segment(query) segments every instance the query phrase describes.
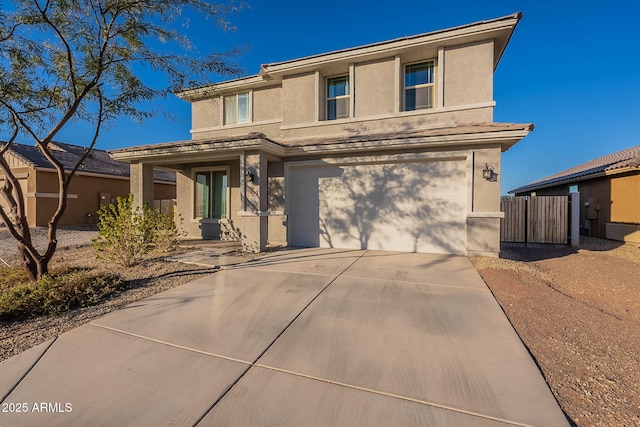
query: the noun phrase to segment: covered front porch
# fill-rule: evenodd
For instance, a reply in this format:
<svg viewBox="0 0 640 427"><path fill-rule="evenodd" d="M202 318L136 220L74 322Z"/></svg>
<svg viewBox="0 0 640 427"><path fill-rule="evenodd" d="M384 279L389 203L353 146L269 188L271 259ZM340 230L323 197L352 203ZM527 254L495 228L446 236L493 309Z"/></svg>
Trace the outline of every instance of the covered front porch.
<svg viewBox="0 0 640 427"><path fill-rule="evenodd" d="M185 231L188 239L209 239L239 241L245 251L259 252L265 249L268 242L274 244L286 244L286 217L284 211L284 167L281 157L285 148L260 134L251 134L247 136L203 141L184 141L148 146L133 147L115 151L111 154L115 159L131 162L131 191L137 205L150 204L154 201L153 186L153 171L155 167L176 171L177 198L176 207L177 225Z"/></svg>

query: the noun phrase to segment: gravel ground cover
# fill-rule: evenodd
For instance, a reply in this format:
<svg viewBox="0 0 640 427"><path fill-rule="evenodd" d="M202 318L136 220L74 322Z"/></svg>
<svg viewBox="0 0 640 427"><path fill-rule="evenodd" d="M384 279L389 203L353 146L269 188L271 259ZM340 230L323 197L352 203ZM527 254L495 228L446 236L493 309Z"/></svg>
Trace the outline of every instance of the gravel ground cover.
<svg viewBox="0 0 640 427"><path fill-rule="evenodd" d="M640 304L640 250L638 246L597 239L584 238L579 250L568 248L506 248L499 259L475 257L472 261L504 310L515 329L535 359L562 408L578 426L640 426Z"/></svg>
<svg viewBox="0 0 640 427"><path fill-rule="evenodd" d="M85 227L60 227L57 233L58 243L58 248L76 247L90 244L92 238L96 237L98 233L96 226L87 226ZM17 262L17 245L16 241L10 234L6 227L0 225L0 259L7 263L14 264ZM31 229L32 241L37 249L43 252L48 242L47 237L47 227L36 227Z"/></svg>
<svg viewBox="0 0 640 427"><path fill-rule="evenodd" d="M75 310L56 316L48 316L16 322L0 322L0 361L8 358L111 311L118 309L138 300L189 282L203 275L214 273L216 269L195 265L189 265L178 262L170 262L161 257L150 259L139 265L128 269L113 265L96 259L95 251L90 245L90 240L98 234L94 229L79 228L59 230L59 247L52 261L52 265L61 264L72 266L87 267L108 272L117 271L120 276L131 283L131 288L98 305ZM0 257L13 265L17 264L16 244L6 230L0 229ZM33 233L35 241L42 247L46 242L46 228L36 228ZM193 247L182 250L195 250Z"/></svg>

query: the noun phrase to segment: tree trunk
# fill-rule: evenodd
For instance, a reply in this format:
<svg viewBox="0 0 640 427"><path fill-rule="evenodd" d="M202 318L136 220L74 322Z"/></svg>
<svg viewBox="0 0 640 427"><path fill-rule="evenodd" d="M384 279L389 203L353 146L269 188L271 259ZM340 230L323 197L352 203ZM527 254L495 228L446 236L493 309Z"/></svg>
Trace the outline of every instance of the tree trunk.
<svg viewBox="0 0 640 427"><path fill-rule="evenodd" d="M44 275L48 273L48 260L42 258L34 258L29 252L25 246L21 244L18 244L18 252L26 274L31 281L35 281L40 278Z"/></svg>

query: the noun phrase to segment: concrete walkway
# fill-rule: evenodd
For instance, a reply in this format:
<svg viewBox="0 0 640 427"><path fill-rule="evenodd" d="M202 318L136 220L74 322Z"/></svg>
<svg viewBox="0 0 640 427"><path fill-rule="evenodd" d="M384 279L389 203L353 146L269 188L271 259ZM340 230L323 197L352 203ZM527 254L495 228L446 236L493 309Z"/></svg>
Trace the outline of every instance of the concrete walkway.
<svg viewBox="0 0 640 427"><path fill-rule="evenodd" d="M453 256L343 250L305 249L280 251L249 262L230 265L215 274L146 299L89 323L0 364L0 397L5 397L0 408L0 426L78 425L107 426L194 426L450 426L568 426L567 422L537 368L485 284L465 257Z"/></svg>

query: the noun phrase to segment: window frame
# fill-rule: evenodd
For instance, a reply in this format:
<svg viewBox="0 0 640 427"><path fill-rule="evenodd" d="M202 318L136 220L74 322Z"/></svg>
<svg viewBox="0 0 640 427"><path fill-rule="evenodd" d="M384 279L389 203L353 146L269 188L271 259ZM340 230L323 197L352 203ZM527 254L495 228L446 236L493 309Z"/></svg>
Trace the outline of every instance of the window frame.
<svg viewBox="0 0 640 427"><path fill-rule="evenodd" d="M222 122L223 126L243 125L244 124L251 123L253 118L252 115L252 91L247 91L234 94L222 96ZM246 106L246 119L240 121L240 107L239 97L244 96L242 95L246 95L247 99ZM234 100L235 116L235 121L231 122L228 121L227 113L228 109L227 104L227 100Z"/></svg>
<svg viewBox="0 0 640 427"><path fill-rule="evenodd" d="M428 60L422 60L403 64L402 73L402 111L407 111L430 110L436 108L436 84L437 74L436 59L430 59ZM431 75L432 73L432 81L429 83L425 83L408 86L407 83L407 68L411 66L422 65L430 64L432 68ZM412 109L407 109L407 89L417 89L426 88L431 87L431 102L430 106L422 107L416 107Z"/></svg>
<svg viewBox="0 0 640 427"><path fill-rule="evenodd" d="M216 222L225 221L230 218L230 167L226 166L215 166L213 167L200 167L192 169L192 182L193 180L192 193L192 216L194 220ZM224 190L225 198L224 215L220 218L197 215L197 187L198 183L197 178L198 174L209 173L209 179L213 182L213 172L224 172L226 176L226 186ZM214 185L212 185L208 196L209 198L209 206L207 206L207 211L214 211L211 201L215 199Z"/></svg>
<svg viewBox="0 0 640 427"><path fill-rule="evenodd" d="M325 120L327 121L342 120L347 119L352 117L352 107L351 102L352 90L351 73L342 74L331 76L325 78ZM345 117L340 117L330 118L329 114L330 110L329 105L331 101L336 101L342 99L346 100L347 106L347 113ZM330 86L330 80L344 79L346 78L346 88L348 91L346 95L343 95L332 97L329 96Z"/></svg>

